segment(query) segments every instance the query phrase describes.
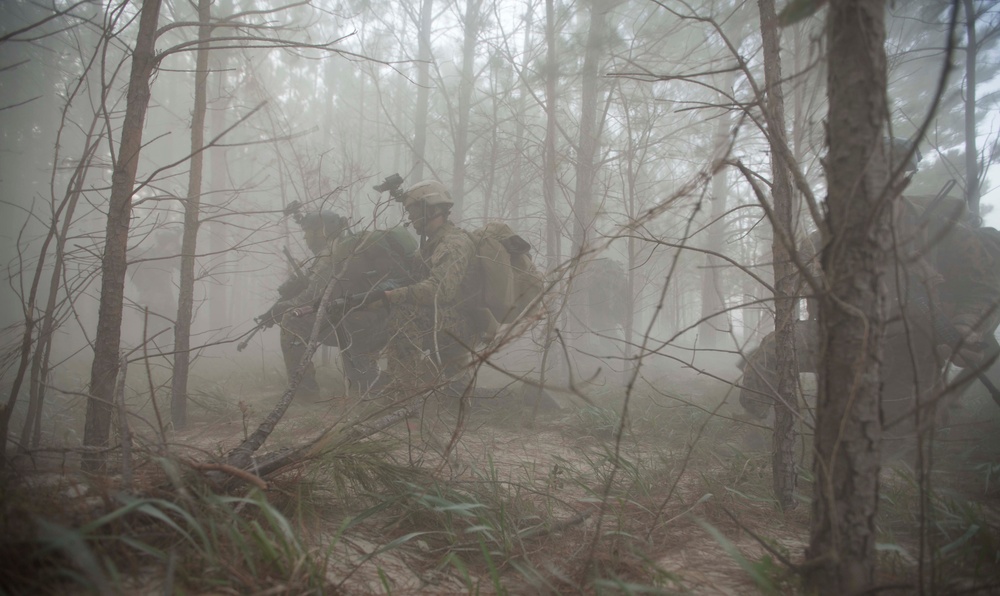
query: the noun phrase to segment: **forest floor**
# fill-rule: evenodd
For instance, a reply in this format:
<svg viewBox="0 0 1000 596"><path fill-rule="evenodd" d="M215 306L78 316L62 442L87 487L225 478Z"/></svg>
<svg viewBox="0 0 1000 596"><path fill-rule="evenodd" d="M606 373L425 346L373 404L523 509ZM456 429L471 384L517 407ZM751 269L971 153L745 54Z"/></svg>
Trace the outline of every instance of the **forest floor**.
<svg viewBox="0 0 1000 596"><path fill-rule="evenodd" d="M4 580L39 591L64 591L72 583L87 591L230 593L456 594L471 593L671 593L726 594L796 593L799 583L789 564L802 563L809 534L810 465L802 460L797 508L781 513L770 489L769 435L743 417L724 383L703 375L664 375L631 396L623 424L624 390L591 387L589 402L556 395L560 409L535 408L522 397L475 401L461 417L454 406L429 407L403 423L269 478L265 491L243 483L218 494L189 463L212 461L240 443L277 401L280 390L243 391L239 397L216 391L212 407L196 409L188 430L166 432L166 449L148 443L135 455L130 491L124 491L122 476L83 476L66 456L19 460L18 474L4 486ZM1000 579L1000 416L992 402L974 396L937 437L930 491L922 491L905 453L888 462L883 472L879 527L880 583L908 594L916 588L921 526L936 564L926 577L940 587L989 591ZM372 413L374 404L354 398L330 397L295 401L261 452L302 444L332 427L349 427Z"/></svg>

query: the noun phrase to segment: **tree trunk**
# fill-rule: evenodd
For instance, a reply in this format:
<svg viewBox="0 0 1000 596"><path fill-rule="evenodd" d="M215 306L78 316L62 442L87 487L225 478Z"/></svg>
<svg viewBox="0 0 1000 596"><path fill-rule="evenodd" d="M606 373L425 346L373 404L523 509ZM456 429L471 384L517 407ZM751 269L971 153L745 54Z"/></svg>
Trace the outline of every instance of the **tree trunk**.
<svg viewBox="0 0 1000 596"><path fill-rule="evenodd" d="M584 254L596 215L593 203L593 186L595 178L595 159L600 133L597 118L597 103L599 92L598 68L602 58L607 36L606 15L608 7L604 0L589 0L590 23L581 77L580 125L577 150L576 179L573 208L572 256L576 258ZM576 321L573 330L579 333L585 332L590 322L587 292L577 291L570 295L572 315L569 320Z"/></svg>
<svg viewBox="0 0 1000 596"><path fill-rule="evenodd" d="M224 272L212 275L212 282L207 287L209 298L209 317L213 327L236 324L246 320L240 304L235 298L247 295L240 292L238 286L246 282L248 276L233 275L235 260L224 254L230 247L228 223L220 217L207 224L210 251ZM229 79L230 51L219 47L213 47L209 56L209 68L210 74L207 113L209 137L215 139L221 137L226 129L228 108L232 105L232 96L226 86ZM216 215L224 210L231 195L223 191L229 183L228 149L224 146L214 146L205 153L208 163L208 196L212 196ZM217 19L222 15L230 15L233 11L232 0L220 0L215 3L215 14Z"/></svg>
<svg viewBox="0 0 1000 596"><path fill-rule="evenodd" d="M639 363L633 360L635 350L633 340L636 322L635 314L641 305L637 290L637 273L641 264L638 242L634 234L629 234L626 243L627 250L626 277L626 295L630 299L625 308L625 317L623 322L624 364L622 374L623 383L631 383ZM635 221L638 208L638 202L636 184L638 165L634 163L635 159L635 148L630 137L629 144L627 172L627 188L626 205L630 222Z"/></svg>
<svg viewBox="0 0 1000 596"><path fill-rule="evenodd" d="M209 287L209 315L214 327L245 321L244 316L234 298L242 295L236 286L246 281L246 277L224 273L220 275L212 275L213 281ZM210 138L222 137L227 126L227 109L232 99L226 96L227 65L228 61L226 51L221 49L212 49L210 57L210 69L214 79L210 85L214 90L209 104L208 127ZM207 153L209 168L209 196L215 197L216 213L224 209L229 196L224 190L227 186L229 176L227 148L223 146L214 146ZM230 247L228 225L221 217L208 224L210 251L219 259ZM228 269L235 260L225 259L218 266Z"/></svg>
<svg viewBox="0 0 1000 596"><path fill-rule="evenodd" d="M454 219L461 220L463 212L466 170L472 93L475 85L475 59L479 28L481 0L466 0L464 27L463 60L459 90L453 166L452 193Z"/></svg>
<svg viewBox="0 0 1000 596"><path fill-rule="evenodd" d="M814 472L815 484L806 589L819 594L852 594L866 592L874 583L876 563L875 540L881 429L879 406L879 359L884 330L885 292L882 286L890 244L886 157L882 139L887 111L884 0L841 0L830 2L827 27L829 112L828 117L829 152L827 158L828 200L822 266L827 288L820 296L821 352L825 356L819 370Z"/></svg>
<svg viewBox="0 0 1000 596"><path fill-rule="evenodd" d="M793 325L796 315L796 272L790 256L795 247L787 244L794 236L794 208L789 166L781 156L787 153L780 148L787 146L785 123L779 35L774 0L758 0L764 57L766 96L764 101L768 138L771 149L772 191L774 217L771 223L774 230L772 245L775 297L775 321L777 392L772 450L772 477L774 491L782 510L795 508L794 492L797 479L794 450L796 435L794 425L798 410L797 393L797 370L794 351L795 340Z"/></svg>
<svg viewBox="0 0 1000 596"><path fill-rule="evenodd" d="M980 191L976 129L976 61L978 52L976 30L976 21L977 17L973 0L963 0L963 5L966 16L966 31L967 35L966 60L965 112L964 116L965 126L966 197L970 213L977 219L980 215Z"/></svg>
<svg viewBox="0 0 1000 596"><path fill-rule="evenodd" d="M171 393L171 418L175 429L183 429L186 425L187 388L190 362L190 338L193 314L195 270L198 231L200 226L200 210L204 156L204 133L207 105L207 82L209 73L208 62L210 49L207 44L211 36L211 0L199 0L198 5L199 22L198 35L201 42L196 53L195 92L191 129L191 149L192 155L185 211L177 319L175 328L174 363Z"/></svg>
<svg viewBox="0 0 1000 596"><path fill-rule="evenodd" d="M118 354L120 341L126 266L126 252L131 211L131 201L141 147L145 115L150 97L150 78L156 63L155 49L156 29L162 0L143 0L135 48L133 52L125 114L117 158L113 169L111 195L108 207L105 246L102 262L101 296L90 383L90 396L87 402L84 433L84 446L104 447L108 445L111 416L113 411L113 393L119 366ZM83 466L89 470L97 470L103 467L104 457L101 453L90 452L84 455Z"/></svg>
<svg viewBox="0 0 1000 596"><path fill-rule="evenodd" d="M557 270L561 257L560 231L561 227L556 206L556 185L558 156L556 152L557 120L557 98L558 69L555 24L554 0L545 0L545 29L546 51L545 76L545 112L546 124L543 151L543 196L545 207L546 271L551 273ZM551 349L556 339L555 335L556 317L551 311L546 318L544 339L540 375L540 384L544 386L551 365Z"/></svg>
<svg viewBox="0 0 1000 596"><path fill-rule="evenodd" d="M704 254L704 267L701 273L701 321L698 327L698 348L717 348L725 331L719 329L721 324L728 321L728 314L724 312L724 303L721 276L723 262L713 254ZM725 225L722 219L727 209L728 189L727 168L719 167L714 173L712 179L711 208L711 222L706 231L707 237L705 248L711 251L723 252ZM717 120L713 144L713 159L718 160L726 159L729 148L731 115L727 109Z"/></svg>
<svg viewBox="0 0 1000 596"><path fill-rule="evenodd" d="M523 166L526 160L526 137L525 133L526 99L529 93L528 89L523 88L514 100L515 122L515 139L514 143L515 151L511 184L512 190L510 197L510 217L515 223L520 219L524 193ZM526 49L531 47L534 9L533 1L526 2L525 29L523 41L523 47ZM518 81L521 87L525 87L524 78L526 71L526 64L522 64L518 77Z"/></svg>
<svg viewBox="0 0 1000 596"><path fill-rule="evenodd" d="M424 176L425 155L427 142L427 115L429 107L429 94L430 88L429 65L431 58L431 34L433 10L433 0L422 0L418 30L417 99L414 123L414 160L413 177L410 184L423 180Z"/></svg>

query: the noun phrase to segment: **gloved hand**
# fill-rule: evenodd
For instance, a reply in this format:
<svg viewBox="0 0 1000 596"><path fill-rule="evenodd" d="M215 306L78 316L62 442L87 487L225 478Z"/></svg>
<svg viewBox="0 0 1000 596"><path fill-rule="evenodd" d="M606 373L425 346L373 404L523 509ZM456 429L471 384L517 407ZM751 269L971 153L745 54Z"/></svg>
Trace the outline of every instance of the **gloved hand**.
<svg viewBox="0 0 1000 596"><path fill-rule="evenodd" d="M368 292L360 294L356 294L350 297L349 302L352 303L348 308L360 308L367 309L379 304L385 304L386 308L388 305L386 298L386 290L382 289L374 289Z"/></svg>
<svg viewBox="0 0 1000 596"><path fill-rule="evenodd" d="M986 344L982 340L982 336L971 327L964 324L957 324L954 326L957 334L961 339L958 343L951 345L944 343L936 346L936 351L941 358L963 368L974 367L983 362L986 355L985 350Z"/></svg>
<svg viewBox="0 0 1000 596"><path fill-rule="evenodd" d="M255 321L265 329L269 329L278 323L280 317L278 307L278 303L271 308L255 318Z"/></svg>

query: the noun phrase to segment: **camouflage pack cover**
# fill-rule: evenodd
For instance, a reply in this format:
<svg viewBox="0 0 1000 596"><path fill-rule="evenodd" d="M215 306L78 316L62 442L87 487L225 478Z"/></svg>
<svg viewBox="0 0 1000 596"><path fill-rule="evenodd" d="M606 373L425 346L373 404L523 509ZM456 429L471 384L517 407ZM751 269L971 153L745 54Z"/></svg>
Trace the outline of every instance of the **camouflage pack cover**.
<svg viewBox="0 0 1000 596"><path fill-rule="evenodd" d="M515 321L543 291L543 279L530 257L530 244L517 234L504 222L492 222L470 233L476 247L476 259L473 266L479 267L483 303L498 324L509 324Z"/></svg>
<svg viewBox="0 0 1000 596"><path fill-rule="evenodd" d="M409 283L413 259L418 248L417 243L410 233L401 227L384 230L367 230L338 239L331 251L337 283L335 297L348 296L367 292L380 285L389 282L400 285ZM385 324L384 313L376 310L358 310L351 313L341 321L338 327L339 341L342 346L356 345L367 351L376 351L386 344L388 336Z"/></svg>

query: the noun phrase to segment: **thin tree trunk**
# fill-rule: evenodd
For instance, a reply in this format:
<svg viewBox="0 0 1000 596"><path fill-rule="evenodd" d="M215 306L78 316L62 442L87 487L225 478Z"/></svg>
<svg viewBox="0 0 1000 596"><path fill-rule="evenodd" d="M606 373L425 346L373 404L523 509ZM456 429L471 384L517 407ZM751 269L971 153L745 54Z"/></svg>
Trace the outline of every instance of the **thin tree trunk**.
<svg viewBox="0 0 1000 596"><path fill-rule="evenodd" d="M891 242L885 152L882 141L887 110L886 101L885 12L884 0L842 0L829 3L827 21L829 114L828 123L829 152L827 158L828 200L822 265L827 287L819 297L823 364L819 369L814 473L815 487L805 589L816 594L855 594L867 591L874 585L876 565L876 518L879 486L881 427L879 407L879 359L884 330L885 291L882 287Z"/></svg>
<svg viewBox="0 0 1000 596"><path fill-rule="evenodd" d="M581 76L581 95L580 118L573 211L572 255L576 258L585 252L596 214L593 205L593 186L595 178L595 158L600 134L597 119L597 104L599 91L598 70L607 38L606 15L609 6L602 0L589 0L590 21L587 42ZM587 292L579 291L570 295L572 315L569 320L575 320L574 331L581 332L585 331L590 322Z"/></svg>
<svg viewBox="0 0 1000 596"><path fill-rule="evenodd" d="M225 322L229 324L245 320L239 304L234 298L247 295L240 292L237 286L245 282L248 276L238 276L227 273L220 276L213 276L214 282L209 286L210 298L209 314L214 326L218 326ZM214 79L211 85L214 90L209 104L208 125L211 139L222 137L227 126L227 108L231 103L231 98L226 96L225 82L227 78L227 55L226 50L214 48L210 56L210 66ZM209 169L208 194L214 198L214 203L224 210L227 193L223 192L227 185L228 173L228 149L224 146L215 146L207 152ZM222 219L217 219L208 224L211 252L215 255L221 255L230 248L227 225ZM222 262L220 266L227 267L235 261ZM218 14L230 14L222 11Z"/></svg>
<svg viewBox="0 0 1000 596"><path fill-rule="evenodd" d="M555 24L554 0L545 0L546 21L545 26L546 53L545 74L545 114L546 122L543 152L543 196L545 208L546 270L551 273L557 270L561 258L560 233L561 226L556 208L556 184L558 156L556 152L557 120L557 101L558 69ZM551 350L555 340L556 318L552 312L546 318L543 349L540 374L540 388L544 388L551 363Z"/></svg>
<svg viewBox="0 0 1000 596"><path fill-rule="evenodd" d="M510 215L512 220L516 222L520 219L523 200L523 165L525 161L526 140L525 135L526 101L529 92L525 89L520 92L515 100L515 152L512 176L512 194L510 200ZM525 54L531 46L532 39L531 35L533 24L533 1L526 2L525 30L523 44ZM523 64L517 77L520 85L524 87L525 68Z"/></svg>
<svg viewBox="0 0 1000 596"><path fill-rule="evenodd" d="M725 332L718 327L724 322L728 322L728 316L725 312L721 279L722 261L712 254L704 254L704 267L701 274L701 321L698 327L698 346L708 349L716 348ZM728 196L728 173L726 168L720 167L714 173L712 179L711 210L710 216L712 222L706 231L707 237L704 247L711 251L722 252L725 238L725 225L721 219L726 212ZM717 118L713 144L714 160L726 159L730 144L730 128L731 116L728 110Z"/></svg>
<svg viewBox="0 0 1000 596"><path fill-rule="evenodd" d="M487 169L483 186L483 220L488 221L492 214L493 197L496 181L497 168L493 167ZM490 152L487 163L497 164L498 160L499 134L499 124L495 124L490 131ZM499 111L501 103L497 89L499 82L494 78L492 83L494 91L491 101L491 116L494 123L500 123ZM502 194L497 201L496 211L498 217L504 217L503 200L505 198Z"/></svg>
<svg viewBox="0 0 1000 596"><path fill-rule="evenodd" d="M797 392L797 370L794 351L795 340L793 324L796 317L796 273L791 257L794 248L785 243L794 237L794 207L789 166L781 156L787 154L780 148L787 145L785 122L779 35L774 0L758 0L764 56L766 95L764 105L767 112L768 138L771 149L772 190L774 219L771 224L777 231L773 234L772 247L775 296L775 320L777 392L772 450L772 479L774 491L781 508L785 510L795 507L794 493L797 481L795 461L795 446L796 434L794 426L798 411Z"/></svg>
<svg viewBox="0 0 1000 596"><path fill-rule="evenodd" d="M481 0L466 0L464 26L463 61L459 89L458 106L453 163L452 198L454 202L453 210L456 219L461 220L463 212L467 156L468 152L469 125L472 93L475 85L475 60L480 18Z"/></svg>
<svg viewBox="0 0 1000 596"><path fill-rule="evenodd" d="M200 44L196 53L195 92L191 129L191 150L192 154L185 212L177 319L175 328L174 365L171 392L171 419L175 430L186 427L187 393L190 359L190 339L194 305L195 257L197 250L197 238L200 225L200 210L204 156L204 133L207 105L207 84L209 72L209 52L208 41L211 36L211 0L198 0L199 25L198 32Z"/></svg>
<svg viewBox="0 0 1000 596"><path fill-rule="evenodd" d="M424 178L424 166L426 162L427 128L427 116L429 105L429 96L430 86L429 65L431 58L431 34L433 10L433 0L423 0L421 4L420 19L418 26L417 100L414 122L414 163L412 184Z"/></svg>
<svg viewBox="0 0 1000 596"><path fill-rule="evenodd" d="M118 371L118 365L126 267L126 252L131 212L131 202L141 146L145 115L150 97L150 78L157 61L155 54L156 29L162 0L143 0L135 48L133 52L125 114L117 158L113 169L111 195L108 207L105 246L102 262L101 298L90 383L91 396L87 403L83 445L90 447L107 447L113 406L113 393ZM104 466L104 457L99 449L84 454L83 468L96 471Z"/></svg>
<svg viewBox="0 0 1000 596"><path fill-rule="evenodd" d="M970 213L978 219L980 212L980 190L976 130L976 64L978 52L976 30L976 14L973 0L963 0L963 5L966 16L966 32L967 36L966 57L965 117L965 155L966 177L966 198Z"/></svg>

